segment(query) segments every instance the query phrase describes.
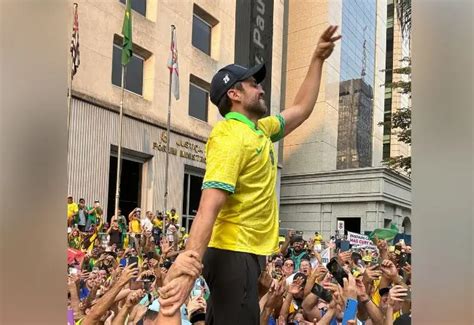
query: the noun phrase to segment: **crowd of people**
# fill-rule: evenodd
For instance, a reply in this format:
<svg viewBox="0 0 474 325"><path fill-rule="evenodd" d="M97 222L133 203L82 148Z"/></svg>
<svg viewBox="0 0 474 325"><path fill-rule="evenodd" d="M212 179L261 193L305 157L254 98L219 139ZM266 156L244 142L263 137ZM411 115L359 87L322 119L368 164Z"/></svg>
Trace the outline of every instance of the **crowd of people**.
<svg viewBox="0 0 474 325"><path fill-rule="evenodd" d="M204 324L207 301L213 296L201 274L203 266L194 260L191 252L183 252L188 234L179 225L179 216L174 208L167 213L155 214L148 210L143 217L139 208L132 209L127 218L120 214L111 218L107 224L98 201L91 206L85 206L83 198L75 205L72 197L68 197L68 317L70 324L173 324L171 319L159 319L160 304L158 298L164 291L173 289L164 285L167 272L179 254L187 254L188 272L197 279L188 299L181 307L179 316L175 317L176 324ZM391 245L386 239L375 239L373 247L352 247L344 251L336 242L337 234L325 241L319 232L305 240L300 232L290 230L280 245L280 252L267 257L266 264L260 275L258 286L260 313L260 324L365 324L370 325L409 324L411 307L411 247L402 242ZM321 251L330 249L329 262L321 257Z"/></svg>

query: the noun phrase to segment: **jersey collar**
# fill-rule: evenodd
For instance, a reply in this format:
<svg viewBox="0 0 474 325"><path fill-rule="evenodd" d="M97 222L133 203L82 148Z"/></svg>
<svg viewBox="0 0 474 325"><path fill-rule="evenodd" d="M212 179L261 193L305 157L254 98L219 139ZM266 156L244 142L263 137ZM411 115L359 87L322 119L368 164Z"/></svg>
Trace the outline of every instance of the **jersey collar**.
<svg viewBox="0 0 474 325"><path fill-rule="evenodd" d="M263 134L263 131L258 129L257 130L255 123L252 121L246 116L238 112L230 112L225 115L225 119L228 120L230 119L237 120L245 124L251 128L252 130L258 134Z"/></svg>

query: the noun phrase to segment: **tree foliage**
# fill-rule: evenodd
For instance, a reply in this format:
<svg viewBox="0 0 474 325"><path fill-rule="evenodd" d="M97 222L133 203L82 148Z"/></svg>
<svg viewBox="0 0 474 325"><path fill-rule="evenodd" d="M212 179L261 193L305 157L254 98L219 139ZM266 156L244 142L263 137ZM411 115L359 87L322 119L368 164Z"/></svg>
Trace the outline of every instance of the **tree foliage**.
<svg viewBox="0 0 474 325"><path fill-rule="evenodd" d="M407 144L411 146L411 107L402 107L397 109L392 114L391 120L386 122L380 122L379 125L390 128L392 131L392 135L396 136L398 141ZM408 95L411 100L411 58L405 58L401 61L407 61L408 65L404 67L393 69L393 73L408 77L398 81L384 84L392 89L396 89L402 94ZM397 17L400 22L403 35L409 38L411 30L411 0L396 0L397 10ZM404 170L409 176L411 173L411 156L402 156L400 155L384 159L383 163L389 167L396 170Z"/></svg>

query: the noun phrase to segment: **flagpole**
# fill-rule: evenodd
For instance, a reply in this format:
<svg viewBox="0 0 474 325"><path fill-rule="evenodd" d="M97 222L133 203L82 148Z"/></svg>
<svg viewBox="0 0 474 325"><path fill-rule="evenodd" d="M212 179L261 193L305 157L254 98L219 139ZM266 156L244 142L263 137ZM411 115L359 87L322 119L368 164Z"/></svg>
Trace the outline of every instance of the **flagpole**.
<svg viewBox="0 0 474 325"><path fill-rule="evenodd" d="M124 89L125 71L125 67L126 66L122 65L121 76L121 99L120 103L119 122L119 133L118 150L117 163L116 186L115 204L114 211L114 215L118 218L118 213L120 193L120 187L121 167L122 145L122 137L123 115L123 107Z"/></svg>
<svg viewBox="0 0 474 325"><path fill-rule="evenodd" d="M71 114L72 92L72 81L73 79L72 66L75 62L72 62L72 55L70 55L69 58L69 70L68 91L68 98L67 119L67 154L69 157L69 150L70 144L69 146L70 136L70 124ZM77 3L74 3L73 8L73 29L74 31L75 16L75 12L77 7ZM68 165L67 170L67 174L69 169L69 164L66 165ZM69 173L68 176L69 178Z"/></svg>
<svg viewBox="0 0 474 325"><path fill-rule="evenodd" d="M167 128L167 142L166 151L165 174L165 181L164 204L164 214L165 212L163 223L163 235L165 232L165 223L167 212L168 187L168 178L169 158L169 154L170 134L170 130L171 108L171 97L172 77L173 69L171 67L169 77L169 88L168 105ZM171 43L173 40L173 33L175 26L171 24Z"/></svg>

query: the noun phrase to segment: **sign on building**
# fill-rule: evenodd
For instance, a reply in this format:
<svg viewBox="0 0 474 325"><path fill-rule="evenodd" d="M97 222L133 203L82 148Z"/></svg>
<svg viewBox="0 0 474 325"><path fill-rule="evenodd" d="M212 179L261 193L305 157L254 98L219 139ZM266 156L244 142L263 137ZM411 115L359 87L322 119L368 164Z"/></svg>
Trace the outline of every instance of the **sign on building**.
<svg viewBox="0 0 474 325"><path fill-rule="evenodd" d="M345 225L344 221L340 220L338 220L337 223L337 229L340 235L344 235L345 231Z"/></svg>
<svg viewBox="0 0 474 325"><path fill-rule="evenodd" d="M235 40L235 63L241 65L250 67L264 62L266 66L266 77L262 84L265 93L264 98L269 110L271 106L271 83L273 36L273 0L237 0L236 4L235 29L236 27Z"/></svg>

